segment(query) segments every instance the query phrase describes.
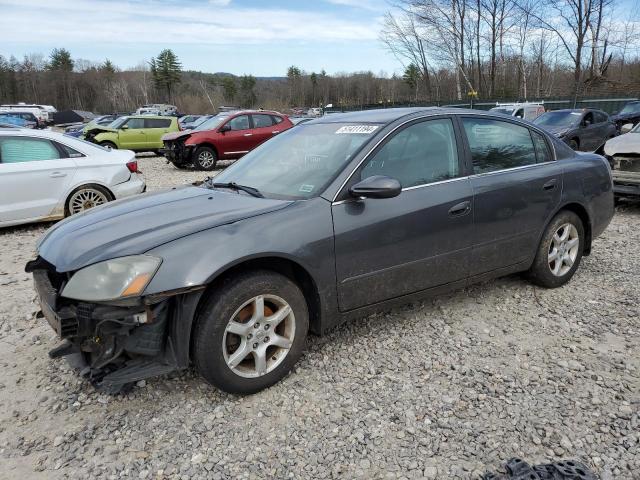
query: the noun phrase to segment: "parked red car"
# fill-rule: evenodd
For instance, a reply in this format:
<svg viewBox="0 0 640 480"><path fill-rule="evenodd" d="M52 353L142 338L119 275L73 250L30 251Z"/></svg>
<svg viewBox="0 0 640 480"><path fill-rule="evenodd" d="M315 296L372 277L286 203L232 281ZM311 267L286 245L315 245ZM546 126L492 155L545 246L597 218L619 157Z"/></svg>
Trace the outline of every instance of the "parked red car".
<svg viewBox="0 0 640 480"><path fill-rule="evenodd" d="M167 134L162 137L164 147L161 151L169 161L179 168L184 168L191 165L200 170L214 170L218 159L235 159L240 157L275 135L292 127L292 123L286 115L271 111L240 111L229 113L222 113L206 121L195 129Z"/></svg>

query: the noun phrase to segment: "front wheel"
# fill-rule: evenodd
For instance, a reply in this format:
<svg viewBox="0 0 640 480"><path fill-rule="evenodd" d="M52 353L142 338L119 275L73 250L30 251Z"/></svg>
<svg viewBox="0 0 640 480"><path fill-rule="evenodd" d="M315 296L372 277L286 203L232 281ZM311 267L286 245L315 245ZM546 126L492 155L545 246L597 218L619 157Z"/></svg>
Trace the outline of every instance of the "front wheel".
<svg viewBox="0 0 640 480"><path fill-rule="evenodd" d="M305 347L309 318L306 301L299 287L287 277L271 271L253 271L230 278L219 288L211 292L198 316L194 333L193 361L200 374L210 383L228 393L243 394L255 393L274 384L285 377L300 357Z"/></svg>
<svg viewBox="0 0 640 480"><path fill-rule="evenodd" d="M210 171L214 169L216 165L217 161L217 155L214 149L207 147L199 147L195 153L195 158L194 163L196 168L200 170Z"/></svg>
<svg viewBox="0 0 640 480"><path fill-rule="evenodd" d="M554 288L562 286L570 280L579 266L583 253L585 236L583 223L575 213L568 211L562 211L551 221L544 233L533 264L528 273L531 280L536 284L546 288Z"/></svg>

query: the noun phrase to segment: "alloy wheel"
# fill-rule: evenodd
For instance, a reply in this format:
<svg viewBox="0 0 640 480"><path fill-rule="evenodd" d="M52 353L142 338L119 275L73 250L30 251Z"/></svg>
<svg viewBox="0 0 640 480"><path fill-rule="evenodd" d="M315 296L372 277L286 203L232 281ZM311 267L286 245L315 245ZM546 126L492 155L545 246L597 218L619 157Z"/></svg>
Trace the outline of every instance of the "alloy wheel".
<svg viewBox="0 0 640 480"><path fill-rule="evenodd" d="M69 204L69 210L71 214L76 214L108 202L108 200L105 194L97 190L90 188L84 188L75 192L70 199Z"/></svg>
<svg viewBox="0 0 640 480"><path fill-rule="evenodd" d="M209 168L215 165L215 159L212 153L208 151L202 151L198 156L198 161L199 165L203 168Z"/></svg>
<svg viewBox="0 0 640 480"><path fill-rule="evenodd" d="M553 236L549 247L548 256L548 264L552 274L559 277L563 276L569 272L574 264L578 254L580 243L578 231L574 225L570 223L565 223L558 228Z"/></svg>
<svg viewBox="0 0 640 480"><path fill-rule="evenodd" d="M236 310L227 324L222 341L224 359L228 367L236 374L243 377L252 378L263 376L274 370L284 359L291 348L295 335L295 319L292 308L285 300L275 295L258 295L249 300Z"/></svg>

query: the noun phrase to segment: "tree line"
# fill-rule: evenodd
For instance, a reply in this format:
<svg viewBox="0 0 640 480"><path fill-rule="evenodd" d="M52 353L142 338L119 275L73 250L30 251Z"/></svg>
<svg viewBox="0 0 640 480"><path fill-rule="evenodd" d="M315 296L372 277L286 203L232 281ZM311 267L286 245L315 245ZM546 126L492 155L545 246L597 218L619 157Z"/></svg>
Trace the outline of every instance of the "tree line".
<svg viewBox="0 0 640 480"><path fill-rule="evenodd" d="M29 54L21 58L0 56L0 103L26 102L55 105L59 109L87 110L98 113L129 112L147 103L169 103L177 105L180 111L191 113L212 113L222 105L288 110L293 107L358 105L466 101L470 98L537 100L547 97L592 94L640 94L640 4L625 13L614 10L620 3L613 0L395 0L396 4L386 13L379 40L402 64L402 75L368 72L328 74L325 70L308 72L296 65L290 66L282 77L263 78L246 75L184 71L176 54L170 48L130 69L120 69L109 58L99 63L73 57L65 48L57 48L48 54Z"/></svg>

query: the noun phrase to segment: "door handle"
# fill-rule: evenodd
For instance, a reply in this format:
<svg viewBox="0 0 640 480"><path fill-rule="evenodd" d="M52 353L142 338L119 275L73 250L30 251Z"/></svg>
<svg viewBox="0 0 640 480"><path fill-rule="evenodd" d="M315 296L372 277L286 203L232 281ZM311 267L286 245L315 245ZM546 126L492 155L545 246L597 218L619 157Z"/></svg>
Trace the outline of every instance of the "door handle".
<svg viewBox="0 0 640 480"><path fill-rule="evenodd" d="M455 216L461 216L466 214L470 212L471 208L471 202L469 201L465 201L460 203L459 203L450 208L448 212L450 216L454 217Z"/></svg>
<svg viewBox="0 0 640 480"><path fill-rule="evenodd" d="M58 178L65 177L67 174L63 172L52 172L50 175L51 178Z"/></svg>
<svg viewBox="0 0 640 480"><path fill-rule="evenodd" d="M557 183L557 178L556 180L555 178L550 180L543 185L543 189L546 190L553 190L555 187Z"/></svg>
<svg viewBox="0 0 640 480"><path fill-rule="evenodd" d="M275 131L270 132L273 134L276 134L280 132L277 130Z"/></svg>
<svg viewBox="0 0 640 480"><path fill-rule="evenodd" d="M254 135L251 133L245 133L244 136L247 137Z"/></svg>

